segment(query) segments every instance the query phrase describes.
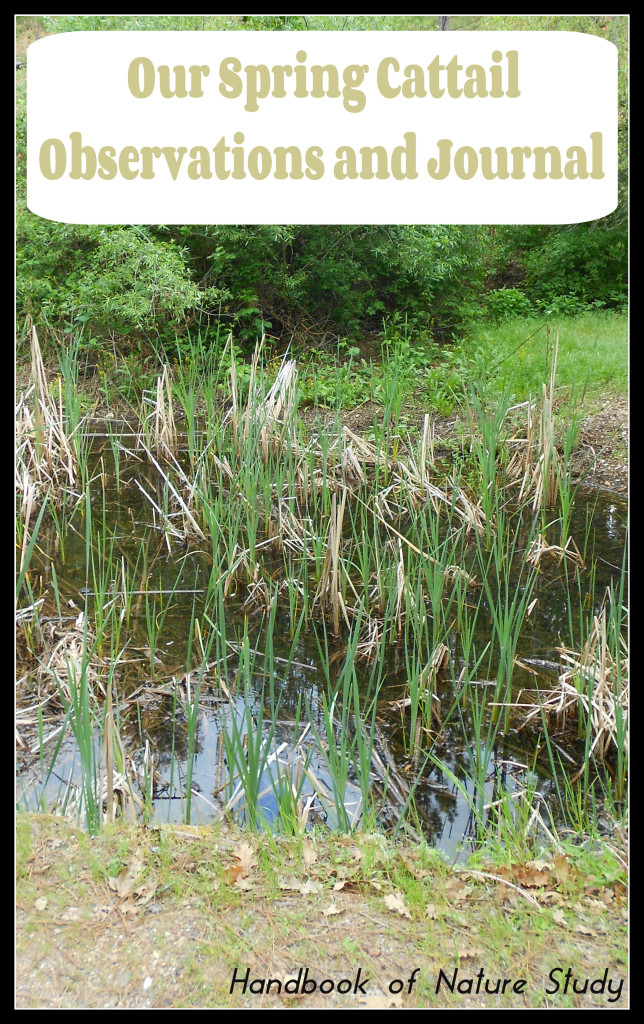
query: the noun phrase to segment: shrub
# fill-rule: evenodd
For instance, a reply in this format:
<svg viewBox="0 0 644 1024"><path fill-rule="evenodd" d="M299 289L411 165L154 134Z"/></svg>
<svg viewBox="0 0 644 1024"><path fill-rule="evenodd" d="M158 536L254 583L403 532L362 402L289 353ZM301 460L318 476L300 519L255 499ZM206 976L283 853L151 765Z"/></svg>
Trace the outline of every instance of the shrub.
<svg viewBox="0 0 644 1024"><path fill-rule="evenodd" d="M154 336L182 330L188 313L196 308L200 298L198 288L191 280L185 251L174 243L158 241L148 229L133 227L106 228L95 226L63 224L44 220L23 209L19 212L17 230L17 288L18 318L29 314L37 321L42 319L55 328L69 331L84 323L89 333L97 337Z"/></svg>
<svg viewBox="0 0 644 1024"><path fill-rule="evenodd" d="M487 296L487 309L490 319L497 322L524 316L530 316L533 312L532 304L528 296L516 288L501 288L493 291Z"/></svg>

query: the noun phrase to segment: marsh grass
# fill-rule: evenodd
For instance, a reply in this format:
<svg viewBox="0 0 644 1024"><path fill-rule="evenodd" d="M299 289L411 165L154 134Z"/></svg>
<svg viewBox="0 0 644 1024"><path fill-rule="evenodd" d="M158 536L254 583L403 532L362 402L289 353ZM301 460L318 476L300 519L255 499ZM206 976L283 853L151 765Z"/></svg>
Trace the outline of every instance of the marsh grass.
<svg viewBox="0 0 644 1024"><path fill-rule="evenodd" d="M542 713L555 722L558 730L565 730L569 718L580 725L586 738L584 766L591 761L604 762L611 751L617 756L616 789L620 800L624 796L625 767L628 754L628 726L629 690L628 660L624 636L624 607L619 605L619 597L612 588L606 594L599 612L593 616L592 624L581 650L577 651L561 647L557 649L565 669L559 676L557 686L549 690L540 689L538 702L526 716L526 724Z"/></svg>
<svg viewBox="0 0 644 1024"><path fill-rule="evenodd" d="M95 639L85 618L82 614L77 621L75 632L66 634L54 651L46 670L57 690L64 717L51 757L45 780L45 786L54 772L60 749L68 727L73 734L79 763L80 781L74 784L70 775L59 803L62 813L76 813L84 817L89 834L96 834L101 827L102 807L100 756L97 750L95 736L100 720L100 712L96 699L97 678L95 656Z"/></svg>
<svg viewBox="0 0 644 1024"><path fill-rule="evenodd" d="M171 713L174 724L188 730L186 769L178 764L179 737L173 735L169 787L180 791L187 821L194 810L193 777L204 679L215 664L219 682L223 802L212 811L234 815L259 828L304 829L317 806L336 827L348 830L382 819L387 804L393 828L419 819L414 796L430 761L451 777L440 751L448 731L460 723L468 752L467 785L452 772L482 836L491 817L526 829L537 803L531 781L503 792L503 776L489 777L502 738L527 715L516 694L515 663L522 638L530 631L537 584L545 572L558 573L585 594L585 562L569 530L575 500L566 463L574 442L572 429L561 439L556 400L557 350L550 354L540 398L517 411L509 388L498 394L484 378L468 383L469 450L447 476L435 465L435 444L428 415L417 435L404 435L399 417L410 380L400 351L391 351L382 415L368 439L342 425L338 408L304 421L298 410L297 366L289 357L268 365L261 342L245 375L240 372L231 338L203 359L164 367L142 403L135 456L152 468L148 484L135 479L152 517L152 529L175 575L168 586L150 586L153 553L142 540L135 555L124 556L105 499L92 505L88 473L84 482L86 588L91 594L91 642L87 622L75 684L59 696L67 723L78 729L86 801L94 794L91 828L100 827L103 804L113 813L117 775L128 779L125 753L115 738L119 703L100 714L90 654L117 663L136 622L149 654L148 685L162 673L155 658L170 610L176 606L183 561L200 560L210 568L202 594L192 602L181 700L174 684ZM616 791L623 794L626 775L627 717L621 696L628 666L621 645L624 625L611 606L575 649L576 619L570 611L570 684L577 694L575 712L589 761L606 755L605 739L587 738L594 713L589 681L610 667L622 682L603 685L613 700L612 724L603 730L617 750ZM282 740L274 638L279 616L290 645L287 668L305 631L312 631L318 640L318 686L299 700L289 740ZM407 686L400 704L403 754L387 754L378 722L380 696L393 661L405 666ZM46 506L38 510L26 487L22 490L19 585L34 610L39 596L29 569ZM106 800L98 800L96 755L92 743L96 730L110 748ZM148 811L154 800L152 761L147 757L141 800ZM251 646L248 623L254 615L261 624L262 654ZM244 629L230 641L231 605L244 617ZM124 435L112 434L108 443L120 456L129 455ZM74 374L72 358L63 367L72 403ZM554 717L547 701L537 704L540 723ZM32 449L37 453L42 435L33 425ZM59 617L64 601L53 576Z"/></svg>
<svg viewBox="0 0 644 1024"><path fill-rule="evenodd" d="M327 692L322 695L323 732L312 724L313 731L326 766L328 776L332 781L333 819L341 830L351 831L370 809L370 771L371 767L370 742L362 726L361 696L358 689L354 666L359 634L359 628L352 628L345 655L336 685L332 688L330 679L327 674ZM349 795L351 779L358 780L360 798L353 801Z"/></svg>
<svg viewBox="0 0 644 1024"><path fill-rule="evenodd" d="M27 521L33 508L39 505L46 492L52 500L62 504L79 499L75 491L79 477L78 448L72 441L63 403L63 381L58 377L58 400L49 392L49 384L35 327L31 327L31 380L29 388L19 396L16 407L16 489ZM66 379L64 388L66 397L74 393L73 388L68 388ZM71 424L72 431L78 428L79 420Z"/></svg>

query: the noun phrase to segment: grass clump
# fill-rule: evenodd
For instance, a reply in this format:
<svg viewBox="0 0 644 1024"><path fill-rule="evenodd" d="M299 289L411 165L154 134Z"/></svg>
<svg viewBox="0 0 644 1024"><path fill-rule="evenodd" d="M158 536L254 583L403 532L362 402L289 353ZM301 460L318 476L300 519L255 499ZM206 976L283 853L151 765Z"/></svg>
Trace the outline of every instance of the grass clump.
<svg viewBox="0 0 644 1024"><path fill-rule="evenodd" d="M558 336L557 382L559 394L574 404L584 394L587 401L605 397L607 391L623 394L628 390L628 320L624 314L587 312L575 317L545 317L532 320L523 318L475 328L456 350L465 359L473 352L496 388L506 390L514 402L522 402L539 393L550 372L553 339Z"/></svg>

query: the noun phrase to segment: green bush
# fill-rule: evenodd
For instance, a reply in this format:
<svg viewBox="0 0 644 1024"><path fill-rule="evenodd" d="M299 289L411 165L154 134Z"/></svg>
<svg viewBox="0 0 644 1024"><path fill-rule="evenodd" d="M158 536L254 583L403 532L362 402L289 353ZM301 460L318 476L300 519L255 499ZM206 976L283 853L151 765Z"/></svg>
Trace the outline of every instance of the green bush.
<svg viewBox="0 0 644 1024"><path fill-rule="evenodd" d="M202 289L202 307L209 316L219 316L238 337L252 341L267 327L271 334L289 338L303 332L309 339L356 340L365 332L373 334L393 317L406 318L416 334L430 337L438 329L449 335L470 308L481 278L477 228L447 226L317 225L287 226L264 225L260 226L188 226L178 229L173 236L189 249L196 276Z"/></svg>
<svg viewBox="0 0 644 1024"><path fill-rule="evenodd" d="M501 288L493 291L487 296L487 311L491 320L498 322L522 316L530 316L533 312L532 304L528 296L516 288Z"/></svg>
<svg viewBox="0 0 644 1024"><path fill-rule="evenodd" d="M95 226L62 224L44 220L23 209L19 214L17 228L17 296L19 320L27 314L65 332L84 324L89 334L100 337L147 337L182 332L189 311L197 309L200 299L199 290L190 277L186 252L173 242L161 242L147 229L132 227L107 228Z"/></svg>
<svg viewBox="0 0 644 1024"><path fill-rule="evenodd" d="M617 309L625 301L627 286L627 234L625 225L604 224L600 221L570 226L563 229L550 229L538 249L529 254L525 262L526 268L525 288L536 303L546 306L554 299L564 296L575 297L585 304L600 300Z"/></svg>
<svg viewBox="0 0 644 1024"><path fill-rule="evenodd" d="M535 311L555 310L567 314L573 314L601 303L611 309L622 310L627 302L628 240L626 220L616 215L601 220L574 225L556 226L531 225L502 227L495 230L488 253L488 258L493 277L504 276L504 270L510 263L522 274L518 288L528 299Z"/></svg>

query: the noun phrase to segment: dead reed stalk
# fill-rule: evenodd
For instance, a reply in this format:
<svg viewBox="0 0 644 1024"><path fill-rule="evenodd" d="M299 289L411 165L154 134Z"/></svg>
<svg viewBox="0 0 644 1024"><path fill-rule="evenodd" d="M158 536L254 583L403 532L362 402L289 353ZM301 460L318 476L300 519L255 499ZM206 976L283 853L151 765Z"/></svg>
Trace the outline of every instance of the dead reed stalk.
<svg viewBox="0 0 644 1024"><path fill-rule="evenodd" d="M562 647L557 650L563 662L569 666L559 676L557 685L549 690L540 690L533 704L525 703L520 706L529 708L522 727L544 712L549 719L554 719L559 729L564 729L568 718L572 715L576 723L580 710L591 731L591 740L588 757L594 754L603 760L611 748L623 747L624 754L628 749L628 721L629 687L628 658L625 639L621 636L618 649L610 642L608 625L612 598L609 591L600 612L594 617L592 629L582 649L578 652Z"/></svg>
<svg viewBox="0 0 644 1024"><path fill-rule="evenodd" d="M35 327L31 328L31 381L28 390L19 396L16 407L16 487L24 516L29 518L35 506L39 505L47 493L55 503L64 503L77 484L78 462L74 448L66 428L62 397L62 383L59 378L58 402L50 394L47 377Z"/></svg>
<svg viewBox="0 0 644 1024"><path fill-rule="evenodd" d="M324 612L330 615L333 633L337 637L340 632L340 610L348 626L349 622L340 587L340 575L341 561L340 550L342 538L342 527L347 494L348 490L344 489L339 507L337 501L337 495L333 494L332 499L326 555L321 580L314 601L314 605L319 604Z"/></svg>
<svg viewBox="0 0 644 1024"><path fill-rule="evenodd" d="M558 484L562 470L560 457L556 447L555 426L555 389L559 339L557 338L551 362L549 382L543 384L541 401L538 410L535 402L528 402L526 408L526 438L513 438L512 443L517 450L508 464L507 472L510 479L521 479L518 501L532 496L533 511L553 507L556 503Z"/></svg>
<svg viewBox="0 0 644 1024"><path fill-rule="evenodd" d="M157 380L156 394L152 416L154 420L153 439L153 447L160 456L167 456L176 457L178 450L178 439L174 416L172 391L170 375L166 364L161 375Z"/></svg>

